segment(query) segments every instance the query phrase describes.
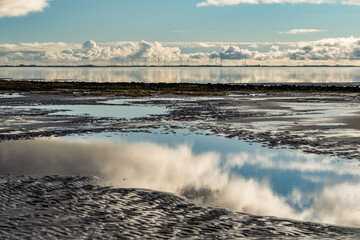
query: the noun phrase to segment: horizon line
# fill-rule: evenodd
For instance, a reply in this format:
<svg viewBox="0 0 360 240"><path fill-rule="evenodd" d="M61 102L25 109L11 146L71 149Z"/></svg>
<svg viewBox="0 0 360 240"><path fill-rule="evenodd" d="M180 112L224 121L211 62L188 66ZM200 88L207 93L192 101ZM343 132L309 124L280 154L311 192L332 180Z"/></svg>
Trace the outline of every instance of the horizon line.
<svg viewBox="0 0 360 240"><path fill-rule="evenodd" d="M10 67L11 68L24 67L28 68L35 67L33 68L42 67L60 67L58 68L65 67L73 68L82 67L87 67L102 68L100 67L108 68L112 67L117 68L132 68L136 67L141 68L148 68L152 67L155 68L178 67L202 67L209 68L214 67L223 68L230 67L234 68L236 67L243 68L250 67L248 68L257 67L262 67L266 68L271 67L360 67L360 65L353 65L345 64L347 65L335 64L336 65L330 64L314 64L292 65L262 65L258 64L240 65L221 65L197 64L189 65L185 64L179 65L95 65L91 64L73 65L47 65L25 64L20 64L18 65L0 65L0 68Z"/></svg>

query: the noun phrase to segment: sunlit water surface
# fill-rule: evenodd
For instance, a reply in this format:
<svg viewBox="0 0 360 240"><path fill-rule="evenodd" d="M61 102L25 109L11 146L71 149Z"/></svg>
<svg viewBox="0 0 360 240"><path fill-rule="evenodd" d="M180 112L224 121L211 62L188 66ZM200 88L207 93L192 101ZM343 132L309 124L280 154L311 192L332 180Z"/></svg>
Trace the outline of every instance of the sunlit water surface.
<svg viewBox="0 0 360 240"><path fill-rule="evenodd" d="M62 81L106 82L142 82L153 83L160 82L177 83L186 82L209 83L264 83L268 82L279 83L297 83L301 82L312 83L360 83L360 68L354 67L313 67L309 68L293 67L270 67L266 68L248 67L225 67L221 68L217 67L160 67L161 68L151 67L144 68L134 67L114 68L108 67L104 68L98 67L60 68L41 67L19 67L15 68L0 68L0 78L6 79L27 80Z"/></svg>

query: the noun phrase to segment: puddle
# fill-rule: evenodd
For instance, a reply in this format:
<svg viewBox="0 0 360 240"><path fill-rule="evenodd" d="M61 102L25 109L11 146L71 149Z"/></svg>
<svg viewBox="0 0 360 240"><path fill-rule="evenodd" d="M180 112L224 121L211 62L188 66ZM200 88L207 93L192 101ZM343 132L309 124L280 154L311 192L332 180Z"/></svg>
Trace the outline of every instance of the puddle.
<svg viewBox="0 0 360 240"><path fill-rule="evenodd" d="M185 100L187 101L185 102L205 101L210 100L223 100L226 98L222 97L186 97L186 100L182 97L174 98L176 97L151 97L153 98L148 98L134 99L136 98L130 99L115 99L104 101L99 101L98 103L114 105L124 105L141 103L145 103L149 101L156 101L173 102L181 102Z"/></svg>
<svg viewBox="0 0 360 240"><path fill-rule="evenodd" d="M4 94L0 93L0 98L16 98L25 97L24 95L17 93L6 93Z"/></svg>
<svg viewBox="0 0 360 240"><path fill-rule="evenodd" d="M280 127L281 126L285 126L289 123L285 121L261 121L259 122L253 122L252 124L256 129L263 128L272 129L274 131ZM234 127L236 127L235 125Z"/></svg>
<svg viewBox="0 0 360 240"><path fill-rule="evenodd" d="M309 112L312 114L321 114L329 116L333 116L346 115L356 110L357 108L353 106L348 106L348 104L338 103L300 103L302 104L296 103L284 103L284 106L290 107L292 110L296 111L305 112Z"/></svg>
<svg viewBox="0 0 360 240"><path fill-rule="evenodd" d="M303 220L351 226L360 226L360 204L358 200L360 196L360 169L356 161L350 162L322 156L300 153L299 151L266 149L257 144L250 144L242 141L213 136L190 134L184 135L179 132L175 134L161 135L159 130L152 133L135 133L131 134L105 133L28 141L0 142L0 173L43 175L77 175L98 176L103 184L110 184L117 187L134 188L144 188L182 194L196 202L259 215L268 215Z"/></svg>

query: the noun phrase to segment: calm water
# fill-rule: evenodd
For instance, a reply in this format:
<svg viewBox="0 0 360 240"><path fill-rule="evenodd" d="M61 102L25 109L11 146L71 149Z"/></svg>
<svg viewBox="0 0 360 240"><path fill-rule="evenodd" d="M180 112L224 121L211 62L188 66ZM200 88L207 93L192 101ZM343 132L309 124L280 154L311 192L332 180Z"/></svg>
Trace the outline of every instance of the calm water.
<svg viewBox="0 0 360 240"><path fill-rule="evenodd" d="M37 175L50 174L99 176L103 183L121 187L145 188L183 194L197 202L229 208L254 214L279 216L283 217L344 225L360 226L360 212L359 191L360 169L357 163L326 157L302 153L298 151L266 149L257 144L250 144L242 141L213 136L196 135L186 132L164 135L154 132L152 133L135 133L127 135L116 133L106 133L60 138L5 142L0 143L0 173L27 174Z"/></svg>
<svg viewBox="0 0 360 240"><path fill-rule="evenodd" d="M335 68L327 67L305 68L293 68L289 67L285 68L276 67L270 68L225 68L212 67L206 68L197 67L171 68L129 68L123 68L0 68L0 78L22 80L20 79L34 80L57 81L75 81L98 82L147 82L151 83L160 82L178 83L183 82L212 83L252 83L275 82L286 82L291 83L304 82L327 83L360 83L360 68Z"/></svg>

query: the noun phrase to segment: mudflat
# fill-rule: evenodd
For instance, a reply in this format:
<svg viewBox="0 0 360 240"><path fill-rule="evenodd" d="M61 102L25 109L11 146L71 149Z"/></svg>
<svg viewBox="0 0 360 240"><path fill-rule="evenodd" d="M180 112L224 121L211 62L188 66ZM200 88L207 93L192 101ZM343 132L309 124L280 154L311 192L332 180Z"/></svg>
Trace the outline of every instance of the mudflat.
<svg viewBox="0 0 360 240"><path fill-rule="evenodd" d="M123 239L156 238L164 239L173 238L210 238L233 239L286 239L301 238L324 239L357 239L360 235L360 230L356 228L339 227L321 224L250 215L219 208L202 207L190 202L184 198L167 193L138 189L120 189L98 186L91 182L97 179L86 177L71 177L47 176L42 178L5 176L0 178L1 201L0 230L2 238L7 239L41 238L82 239L118 238Z"/></svg>
<svg viewBox="0 0 360 240"><path fill-rule="evenodd" d="M30 139L35 137L50 136L63 136L69 134L73 134L108 131L116 132L143 131L147 128L160 128L167 132L176 129L184 128L227 137L259 142L269 147L282 147L298 149L308 152L352 159L360 159L360 153L358 148L360 132L359 118L360 106L360 95L356 93L294 92L290 91L273 93L251 91L245 92L232 92L222 96L195 96L167 94L144 97L129 97L109 95L105 96L77 97L60 95L25 93L20 97L0 98L1 113L0 118L3 123L0 132L0 140ZM97 111L103 107L126 106L131 105L164 108L164 113L151 114L130 118L125 115L117 117L106 115L94 116L90 114L79 115L71 112L71 106L88 106Z"/></svg>
<svg viewBox="0 0 360 240"><path fill-rule="evenodd" d="M184 95L158 91L144 97L108 94L63 94L64 89L47 92L35 91L5 92L0 98L1 114L0 141L12 141L45 137L114 132L123 133L136 133L149 132L155 129L162 134L170 134L183 129L202 135L213 135L259 143L268 148L299 149L304 152L340 158L346 160L356 161L360 160L359 144L360 128L359 123L360 95L355 91L337 93L332 91L266 91L254 89L250 91L226 91L219 94L196 94ZM41 237L76 238L116 237L123 238L187 238L191 237L228 238L274 238L278 239L297 238L359 238L360 232L358 228L342 227L247 214L220 208L199 205L184 197L152 190L118 188L99 185L93 177L53 176L15 176L4 173L0 179L1 197L1 217L0 233L7 238ZM141 107L141 111L123 112L123 107Z"/></svg>

